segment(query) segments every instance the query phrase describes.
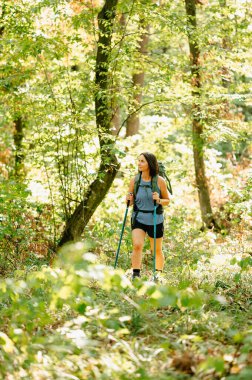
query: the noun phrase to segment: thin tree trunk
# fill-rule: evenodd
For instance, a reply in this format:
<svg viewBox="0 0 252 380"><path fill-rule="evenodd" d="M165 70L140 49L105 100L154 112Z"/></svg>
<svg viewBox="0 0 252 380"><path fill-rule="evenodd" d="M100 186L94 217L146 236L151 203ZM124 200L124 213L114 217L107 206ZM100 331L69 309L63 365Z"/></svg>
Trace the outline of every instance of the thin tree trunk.
<svg viewBox="0 0 252 380"><path fill-rule="evenodd" d="M117 103L118 102L114 101L112 102L113 106L112 105L113 109L112 124L113 125L112 134L115 136L117 136L121 126L121 122L120 107Z"/></svg>
<svg viewBox="0 0 252 380"><path fill-rule="evenodd" d="M21 174L22 170L22 164L24 159L24 155L22 151L22 140L23 142L25 124L21 116L20 116L15 119L14 124L15 129L14 131L14 135L15 155L15 175L18 176Z"/></svg>
<svg viewBox="0 0 252 380"><path fill-rule="evenodd" d="M198 43L196 15L196 0L185 0L185 5L187 17L188 36L190 52L191 72L191 77L193 101L192 110L192 130L193 150L196 181L203 224L208 228L217 227L217 224L214 219L211 204L208 183L205 172L204 155L204 141L202 136L203 132L203 127L202 112L200 102L201 80L201 76L200 51Z"/></svg>
<svg viewBox="0 0 252 380"><path fill-rule="evenodd" d="M111 107L111 103L112 95L110 89L110 83L109 70L111 55L111 44L113 23L116 15L116 7L119 0L106 0L104 5L98 16L99 33L98 46L96 60L96 76L95 81L96 85L95 106L97 130L100 144L100 157L101 163L95 180L88 188L83 200L82 200L66 223L66 226L58 246L60 246L67 242L79 240L88 222L98 206L104 198L110 187L118 171L119 167L114 151L114 138L112 135L112 125L113 111Z"/></svg>
<svg viewBox="0 0 252 380"><path fill-rule="evenodd" d="M133 84L133 97L132 102L134 109L138 109L141 104L142 100L142 90L144 83L145 72L141 70L141 72L133 74L132 80ZM139 132L140 124L139 113L135 112L130 115L127 121L126 130L126 137L134 135ZM140 22L140 28L145 27L146 29L141 36L141 38L138 49L139 55L147 55L147 48L149 40L149 25L144 26L144 22L142 19Z"/></svg>
<svg viewBox="0 0 252 380"><path fill-rule="evenodd" d="M24 136L24 132L25 124L23 118L19 115L14 121L14 132L13 136L15 148L15 165L14 163L15 168L14 168L16 177L17 176L21 176L20 175L22 171L22 164L24 159L24 155L22 151L22 141ZM6 3L7 2L3 1L2 8L2 12L0 22L0 33L0 37L3 37L4 33L4 27L1 23L3 21L6 14Z"/></svg>
<svg viewBox="0 0 252 380"><path fill-rule="evenodd" d="M117 81L114 85L115 90L114 91L114 96L112 99L112 107L113 111L112 122L113 127L112 130L112 135L117 136L120 130L121 126L121 111L120 106L118 103L117 98L121 91L120 86L118 79L117 80ZM122 33L125 34L126 30L127 23L126 22L126 17L125 13L122 13L119 20L119 26ZM116 79L116 78L113 78L115 83Z"/></svg>
<svg viewBox="0 0 252 380"><path fill-rule="evenodd" d="M1 25L6 13L6 3L4 0L2 3L1 15L0 24L0 37L2 37L4 32L4 27L5 26Z"/></svg>
<svg viewBox="0 0 252 380"><path fill-rule="evenodd" d="M222 69L221 67L222 80L222 84L224 88L228 88L230 85L230 71L228 67L223 64ZM227 51L230 47L230 38L228 34L228 30L227 29L225 35L222 39L222 49ZM228 118L228 117L230 113L230 105L228 100L227 100L223 102L223 107L222 116L220 113L220 117ZM223 15L223 20L226 16L225 15L225 10L227 7L226 0L219 0L220 7L224 10Z"/></svg>

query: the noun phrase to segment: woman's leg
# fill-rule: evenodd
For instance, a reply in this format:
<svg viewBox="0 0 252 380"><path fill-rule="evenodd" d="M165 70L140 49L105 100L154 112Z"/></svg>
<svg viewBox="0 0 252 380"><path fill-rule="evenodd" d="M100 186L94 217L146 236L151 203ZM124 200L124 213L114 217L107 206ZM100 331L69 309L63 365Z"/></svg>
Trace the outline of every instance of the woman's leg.
<svg viewBox="0 0 252 380"><path fill-rule="evenodd" d="M137 228L132 230L133 254L132 252L132 268L135 269L141 269L142 257L142 252L144 244L145 234L147 233L141 229Z"/></svg>
<svg viewBox="0 0 252 380"><path fill-rule="evenodd" d="M162 250L162 243L163 239L162 237L156 239L156 270L161 270L162 272L164 265L164 256ZM150 241L151 248L152 254L154 251L154 238L149 237Z"/></svg>

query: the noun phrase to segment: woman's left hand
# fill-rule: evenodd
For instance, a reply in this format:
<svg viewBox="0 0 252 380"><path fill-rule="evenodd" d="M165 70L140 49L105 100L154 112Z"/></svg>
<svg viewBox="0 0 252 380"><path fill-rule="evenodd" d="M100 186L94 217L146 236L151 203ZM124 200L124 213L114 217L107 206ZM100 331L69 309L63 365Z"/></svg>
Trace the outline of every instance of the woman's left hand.
<svg viewBox="0 0 252 380"><path fill-rule="evenodd" d="M153 200L156 200L157 202L157 204L160 198L158 193L157 192L153 192Z"/></svg>

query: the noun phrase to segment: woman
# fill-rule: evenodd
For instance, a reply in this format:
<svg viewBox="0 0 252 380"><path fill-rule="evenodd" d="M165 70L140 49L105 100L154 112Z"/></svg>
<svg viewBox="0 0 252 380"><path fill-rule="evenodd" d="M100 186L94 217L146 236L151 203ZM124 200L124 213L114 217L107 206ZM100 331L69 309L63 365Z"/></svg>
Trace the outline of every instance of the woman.
<svg viewBox="0 0 252 380"><path fill-rule="evenodd" d="M159 172L157 159L152 153L144 152L138 157L138 168L140 175L139 180L139 186L136 190L135 180L136 182L136 177L131 179L127 196L125 201L130 201L130 205L134 205L132 216L132 234L133 250L132 257L133 279L140 276L142 257L142 252L146 233L149 235L152 253L154 249L154 225L153 221L154 201L159 205L165 206L169 204L169 195L165 181L158 173ZM164 265L164 257L162 251L162 246L164 227L164 220L163 213L157 213L156 236L156 270L162 272ZM153 191L152 186L152 182L153 178L157 178L157 191Z"/></svg>

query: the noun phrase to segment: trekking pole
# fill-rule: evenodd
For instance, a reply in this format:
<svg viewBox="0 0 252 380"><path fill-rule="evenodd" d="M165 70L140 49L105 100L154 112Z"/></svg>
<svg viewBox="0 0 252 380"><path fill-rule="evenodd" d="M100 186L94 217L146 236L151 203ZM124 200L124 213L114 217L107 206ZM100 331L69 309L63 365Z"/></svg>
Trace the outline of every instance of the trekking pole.
<svg viewBox="0 0 252 380"><path fill-rule="evenodd" d="M126 221L128 211L130 203L130 200L128 200L123 222L121 233L119 242L116 254L116 257L114 265L114 269L116 268L119 255L121 243L123 234Z"/></svg>
<svg viewBox="0 0 252 380"><path fill-rule="evenodd" d="M156 204L156 200L154 200L154 247L153 251L154 249L153 256L153 276L155 282L156 263L156 210L157 206Z"/></svg>

